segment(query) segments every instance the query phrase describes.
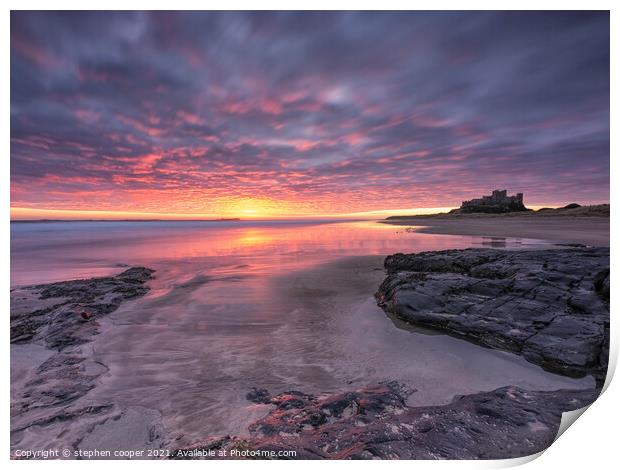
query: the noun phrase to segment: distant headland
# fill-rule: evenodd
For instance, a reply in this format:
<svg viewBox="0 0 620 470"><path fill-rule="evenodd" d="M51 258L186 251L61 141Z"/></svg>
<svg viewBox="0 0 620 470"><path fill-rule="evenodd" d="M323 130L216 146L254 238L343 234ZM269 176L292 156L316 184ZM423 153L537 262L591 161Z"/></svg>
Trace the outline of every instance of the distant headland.
<svg viewBox="0 0 620 470"><path fill-rule="evenodd" d="M524 196L521 192L509 197L506 190L495 190L489 196L463 201L462 206L448 212L426 215L412 215L392 216L380 221L387 224L409 226L406 230L414 232L471 236L505 237L552 240L571 244L576 243L597 246L609 246L610 204L582 205L573 202L558 208L545 207L535 210L527 208L524 203Z"/></svg>
<svg viewBox="0 0 620 470"><path fill-rule="evenodd" d="M583 206L573 202L557 208L544 207L534 210L525 206L523 193L517 193L509 197L506 189L497 189L492 191L490 195L485 195L481 197L463 201L460 207L441 213L421 215L398 215L387 217L384 221L403 221L413 219L417 220L427 218L480 217L509 216L513 217L526 216L562 216L585 217L610 217L610 204L587 205Z"/></svg>

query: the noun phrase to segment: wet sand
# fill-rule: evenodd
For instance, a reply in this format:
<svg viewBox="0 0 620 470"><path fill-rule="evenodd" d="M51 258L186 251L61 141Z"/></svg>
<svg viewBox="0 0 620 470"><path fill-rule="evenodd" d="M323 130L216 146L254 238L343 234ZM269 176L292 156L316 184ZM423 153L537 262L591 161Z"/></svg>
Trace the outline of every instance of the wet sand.
<svg viewBox="0 0 620 470"><path fill-rule="evenodd" d="M150 410L161 416L160 426L165 430L165 441L185 446L215 435L246 435L248 425L267 413L271 407L249 403L244 395L253 387L266 388L275 393L297 390L320 394L350 390L383 380L398 380L418 390L408 398L411 405L446 404L456 395L492 390L505 385L516 385L530 390L583 389L595 387L593 378L574 379L550 373L513 354L484 348L449 336L402 324L397 327L376 304L373 295L383 277L383 255L348 258L273 277L263 286L270 302L261 301L263 308L242 319L222 305L211 315L196 305L201 298L210 303L217 289L222 296L222 286L203 284L182 288L196 307L179 316L173 314L179 299L171 296L155 309L156 297L138 310L116 312L109 317L114 324L94 341L95 358L109 367L109 374L90 395L97 402L113 395L122 408ZM234 296L238 299L237 308L258 297L255 292L242 293L247 284L241 279L225 303L230 304ZM107 434L122 435L128 429L122 421L107 423Z"/></svg>
<svg viewBox="0 0 620 470"><path fill-rule="evenodd" d="M255 290L253 276L239 277L228 286L220 280L195 279L168 290L160 288L168 281L163 270L153 282L153 291L143 299L128 302L101 321L101 333L82 348L85 355L108 369L90 392L72 405L77 408L106 404L114 405L110 413L93 420L87 417L34 426L17 436L15 446L34 448L52 439L62 445L84 449L165 448L192 444L213 435L246 435L248 425L265 415L271 407L248 402L245 395L253 387L266 388L275 393L298 389L317 394L342 392L386 380L397 380L416 390L408 399L410 405L446 404L456 395L488 391L511 384L530 390L593 389L593 378L574 379L553 374L513 354L484 348L459 339L418 328L388 318L372 297L384 275L383 256L361 256L346 258L274 276L260 283L261 294ZM12 345L13 377L25 375L32 347ZM261 298L261 306L252 310L247 306ZM22 379L13 383L15 394Z"/></svg>
<svg viewBox="0 0 620 470"><path fill-rule="evenodd" d="M498 237L519 237L552 241L560 243L577 243L595 246L609 246L610 240L610 219L606 217L557 217L527 216L492 216L426 217L420 216L380 221L385 224L415 227L416 231L420 233Z"/></svg>
<svg viewBox="0 0 620 470"><path fill-rule="evenodd" d="M297 314L311 316L321 304L326 330L316 323L316 328L322 329L325 336L333 336L333 342L342 345L342 360L335 372L344 379L340 388L322 388L321 392L333 392L362 387L370 383L388 380L397 380L418 391L409 396L408 404L416 406L447 404L457 395L490 390L509 384L532 390L552 390L558 388L589 388L595 386L592 378L575 379L550 373L514 354L487 348L428 329L411 325L386 315L376 302L374 294L385 275L382 256L359 256L328 263L291 275L281 287L285 296L295 298L301 307Z"/></svg>

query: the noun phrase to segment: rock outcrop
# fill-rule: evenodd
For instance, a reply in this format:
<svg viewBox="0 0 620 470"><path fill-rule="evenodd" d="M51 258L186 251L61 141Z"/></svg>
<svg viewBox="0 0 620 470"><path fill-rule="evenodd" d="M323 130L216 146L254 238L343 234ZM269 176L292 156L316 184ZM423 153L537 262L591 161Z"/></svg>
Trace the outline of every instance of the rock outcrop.
<svg viewBox="0 0 620 470"><path fill-rule="evenodd" d="M520 353L529 361L555 372L576 377L592 374L600 381L605 379L609 345L609 248L581 248L523 251L506 251L490 249L473 249L393 255L386 258L385 265L388 275L376 294L378 304L385 310L408 322L438 330L491 347Z"/></svg>
<svg viewBox="0 0 620 470"><path fill-rule="evenodd" d="M124 300L140 297L150 291L144 284L151 278L154 271L143 267L135 267L127 270L113 277L105 277L65 281L16 289L11 291L11 343L42 341L50 348L61 350L66 347L87 342L95 331L97 318L115 311Z"/></svg>
<svg viewBox="0 0 620 470"><path fill-rule="evenodd" d="M20 382L19 388L12 391L11 408L11 444L19 448L20 442L41 427L48 429L52 426L67 422L79 422L87 428L122 417L126 410L117 410L112 400L104 403L93 403L81 399L95 387L97 379L108 371L107 367L93 358L88 344L99 329L99 319L116 310L122 302L143 296L150 290L146 282L152 278L153 270L135 266L115 276L68 281L17 288L11 291L11 342L17 347L32 347L46 350L46 358ZM74 429L75 434L79 434L80 430Z"/></svg>
<svg viewBox="0 0 620 470"><path fill-rule="evenodd" d="M525 456L542 451L552 443L558 431L562 412L583 407L595 400L597 391L573 391L533 392L514 387L505 387L492 391L457 397L450 404L441 406L409 407L405 401L408 394L415 392L395 382L376 384L360 390L319 397L296 391L287 392L272 397L262 389L258 395L259 401L271 403L273 408L268 415L250 426L251 438L241 438L228 436L213 438L190 447L176 450L172 458L279 458L316 459L499 459Z"/></svg>

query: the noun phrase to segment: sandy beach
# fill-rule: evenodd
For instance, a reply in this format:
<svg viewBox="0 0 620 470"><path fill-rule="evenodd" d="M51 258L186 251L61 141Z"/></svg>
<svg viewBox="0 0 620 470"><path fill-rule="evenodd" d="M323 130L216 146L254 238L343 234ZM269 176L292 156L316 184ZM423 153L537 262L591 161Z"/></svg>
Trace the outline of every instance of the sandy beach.
<svg viewBox="0 0 620 470"><path fill-rule="evenodd" d="M609 226L610 221L609 217L559 217L539 215L514 215L508 216L498 215L424 216L405 217L391 220L383 220L382 223L396 225L415 227L416 232L451 235L463 235L497 237L513 237L537 239L569 244L579 243L594 246L609 246L610 241Z"/></svg>

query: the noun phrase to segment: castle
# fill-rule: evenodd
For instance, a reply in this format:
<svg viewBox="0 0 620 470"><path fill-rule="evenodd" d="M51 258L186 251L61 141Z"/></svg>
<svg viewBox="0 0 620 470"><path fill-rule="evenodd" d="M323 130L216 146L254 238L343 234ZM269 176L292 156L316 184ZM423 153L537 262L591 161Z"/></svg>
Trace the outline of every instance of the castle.
<svg viewBox="0 0 620 470"><path fill-rule="evenodd" d="M474 213L478 212L487 213L501 213L519 211L525 211L529 210L523 205L523 193L518 193L512 196L507 196L507 190L494 190L490 196L485 196L467 201L463 201L461 207L456 211L463 213Z"/></svg>

